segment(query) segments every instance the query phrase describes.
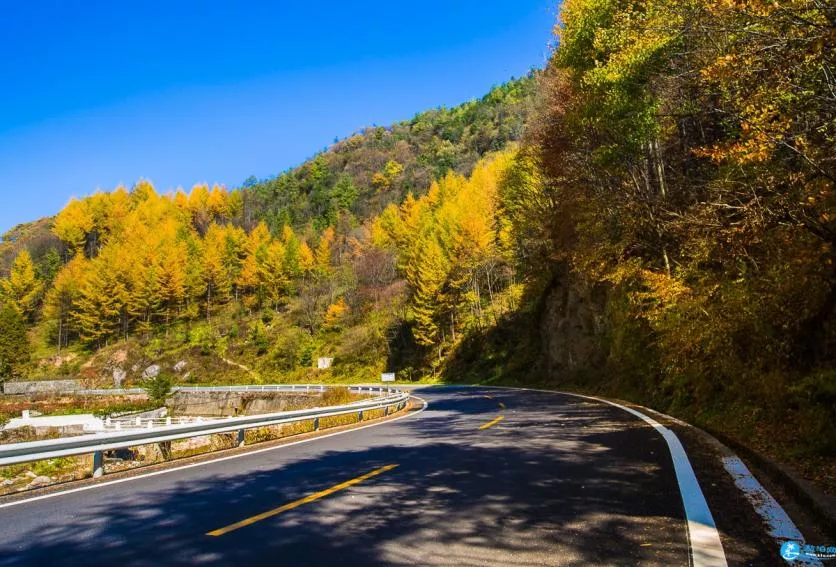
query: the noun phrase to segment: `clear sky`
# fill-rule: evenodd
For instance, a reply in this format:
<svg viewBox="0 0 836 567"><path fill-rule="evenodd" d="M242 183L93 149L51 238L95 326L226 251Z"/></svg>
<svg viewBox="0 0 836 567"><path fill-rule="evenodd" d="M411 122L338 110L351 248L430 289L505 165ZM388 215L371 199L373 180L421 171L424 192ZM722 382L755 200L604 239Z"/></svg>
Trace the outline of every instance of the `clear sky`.
<svg viewBox="0 0 836 567"><path fill-rule="evenodd" d="M7 4L3 16L4 31L0 38L0 233L16 224L55 213L71 198L147 178L162 192L203 182L239 186L247 176L268 177L296 164L340 138L371 124L386 125L431 107L456 104L484 94L493 85L543 65L548 54L557 3L544 0L298 1L98 1L34 0Z"/></svg>

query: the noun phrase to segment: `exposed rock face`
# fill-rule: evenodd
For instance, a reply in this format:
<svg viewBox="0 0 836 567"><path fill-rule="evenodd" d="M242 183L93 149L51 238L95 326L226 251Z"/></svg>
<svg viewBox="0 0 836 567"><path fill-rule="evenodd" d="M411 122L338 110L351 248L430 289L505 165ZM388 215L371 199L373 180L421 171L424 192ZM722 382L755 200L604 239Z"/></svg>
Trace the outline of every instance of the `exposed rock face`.
<svg viewBox="0 0 836 567"><path fill-rule="evenodd" d="M160 365L156 364L152 364L152 365L148 367L143 371L142 376L143 379L153 378L157 377L160 373L161 369Z"/></svg>
<svg viewBox="0 0 836 567"><path fill-rule="evenodd" d="M606 360L606 353L603 347L605 328L605 311L607 292L606 288L587 289L570 281L565 277L557 280L546 295L540 323L544 358L547 375L555 378L581 370L601 368Z"/></svg>
<svg viewBox="0 0 836 567"><path fill-rule="evenodd" d="M123 382L127 375L126 371L121 368L113 368L112 374L113 382L115 388L121 388Z"/></svg>
<svg viewBox="0 0 836 567"><path fill-rule="evenodd" d="M174 371L178 373L182 373L185 369L187 367L187 363L184 361L178 361L173 367Z"/></svg>

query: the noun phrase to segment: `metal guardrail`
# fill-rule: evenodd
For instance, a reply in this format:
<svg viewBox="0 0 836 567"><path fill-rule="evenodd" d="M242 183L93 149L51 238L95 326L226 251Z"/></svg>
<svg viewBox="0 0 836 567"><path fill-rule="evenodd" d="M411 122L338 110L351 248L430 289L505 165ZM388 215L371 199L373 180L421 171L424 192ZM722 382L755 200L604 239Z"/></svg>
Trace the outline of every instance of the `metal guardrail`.
<svg viewBox="0 0 836 567"><path fill-rule="evenodd" d="M376 391L384 395L370 399L337 406L280 412L258 415L223 418L211 421L167 425L140 430L120 431L66 438L0 445L0 466L10 465L60 457L94 454L93 477L103 475L103 452L140 445L162 443L199 436L237 432L239 447L244 445L244 432L248 429L313 420L315 430L319 430L319 419L356 413L361 421L364 411L383 409L387 415L393 407L399 410L405 407L410 395L390 388L366 388L362 391Z"/></svg>
<svg viewBox="0 0 836 567"><path fill-rule="evenodd" d="M183 392L187 393L192 392L298 392L302 393L321 392L334 385L311 384L295 385L273 384L275 385L251 385L229 386L210 386L176 387L172 388L172 393ZM68 391L67 393L83 395L122 395L145 394L146 390L142 388L130 388L124 389L114 388L106 389L85 389ZM381 391L390 393L399 391L393 388L386 388L359 386L348 386L348 390L360 393Z"/></svg>
<svg viewBox="0 0 836 567"><path fill-rule="evenodd" d="M230 419L228 417L187 416L177 417L143 417L128 415L117 417L108 417L102 421L105 429L110 430L136 429L147 428L151 429L157 427L216 421ZM317 393L324 391L325 386L314 385L302 386L266 385L262 386L203 387L181 388L177 391L196 392L227 392L231 391L250 392L266 392L313 391ZM351 386L349 390L358 393L385 393L389 395L400 392L392 388ZM369 400L361 400L343 405L349 407Z"/></svg>

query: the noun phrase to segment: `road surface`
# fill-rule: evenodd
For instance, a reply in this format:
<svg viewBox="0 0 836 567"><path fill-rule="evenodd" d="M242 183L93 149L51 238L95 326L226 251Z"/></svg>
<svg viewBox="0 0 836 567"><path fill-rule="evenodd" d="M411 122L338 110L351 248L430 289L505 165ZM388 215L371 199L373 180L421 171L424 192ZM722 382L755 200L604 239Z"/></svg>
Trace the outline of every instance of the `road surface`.
<svg viewBox="0 0 836 567"><path fill-rule="evenodd" d="M619 408L575 397L530 391L465 388L418 389L428 408L399 420L302 443L111 484L0 508L0 566L65 565L149 566L170 565L324 565L333 566L420 565L490 566L689 565L689 545L682 500L668 447L662 437L645 423Z"/></svg>

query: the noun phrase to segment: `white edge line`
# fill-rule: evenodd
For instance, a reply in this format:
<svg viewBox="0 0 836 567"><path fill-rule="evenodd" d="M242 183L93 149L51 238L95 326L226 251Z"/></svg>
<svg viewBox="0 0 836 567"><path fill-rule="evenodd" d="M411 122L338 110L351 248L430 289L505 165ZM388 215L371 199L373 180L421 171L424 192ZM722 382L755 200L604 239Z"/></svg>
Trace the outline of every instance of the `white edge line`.
<svg viewBox="0 0 836 567"><path fill-rule="evenodd" d="M764 519L769 529L769 534L779 545L787 541L795 541L803 545L805 541L803 536L786 512L774 498L751 473L739 457L731 456L721 459L726 470L733 477L736 487L741 490L759 515ZM794 565L807 565L813 567L823 567L823 563L818 558L800 556L792 561Z"/></svg>
<svg viewBox="0 0 836 567"><path fill-rule="evenodd" d="M733 455L721 458L724 468L732 478L736 486L753 507L758 515L762 517L768 527L768 533L779 546L786 541L796 541L804 545L805 541L803 535L783 508L777 501L755 477L738 456ZM483 387L503 389L521 389L586 398L599 401L619 407L641 417L640 413L631 409L610 401L590 396L559 391L522 388L510 388L495 386L481 386ZM792 561L794 564L815 567L823 567L823 562L815 557L800 557ZM690 425L680 420L648 408L653 413L668 419L680 425L689 427Z"/></svg>
<svg viewBox="0 0 836 567"><path fill-rule="evenodd" d="M416 416L426 410L428 405L425 399L412 395L411 397L420 400L424 405L416 412L411 412L396 418L368 424L363 426L274 446L245 452L239 454L216 458L196 463L146 473L128 477L42 495L6 503L0 505L0 509L7 508L66 495L128 482L145 479L156 476L198 467L210 465L235 459L247 457L258 454L287 448L292 446L321 440L340 435L356 432L364 429L393 423L402 419Z"/></svg>
<svg viewBox="0 0 836 567"><path fill-rule="evenodd" d="M727 561L714 520L684 448L675 433L643 413L620 404L596 397L566 392L523 388L507 388L572 396L588 399L613 406L632 414L646 422L659 432L666 442L673 461L674 469L685 511L691 559L690 564L694 567L727 567Z"/></svg>

